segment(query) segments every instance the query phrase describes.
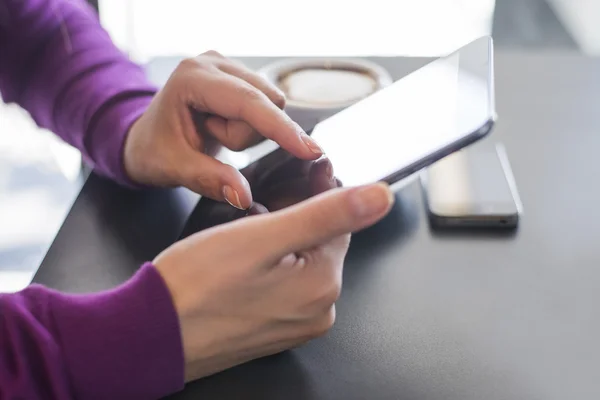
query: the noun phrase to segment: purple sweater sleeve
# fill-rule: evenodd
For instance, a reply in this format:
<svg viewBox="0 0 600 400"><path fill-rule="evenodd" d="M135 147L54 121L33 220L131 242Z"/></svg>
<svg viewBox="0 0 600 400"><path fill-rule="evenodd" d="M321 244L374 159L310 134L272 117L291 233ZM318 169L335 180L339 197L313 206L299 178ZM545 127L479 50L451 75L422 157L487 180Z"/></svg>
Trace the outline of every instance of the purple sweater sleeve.
<svg viewBox="0 0 600 400"><path fill-rule="evenodd" d="M101 27L94 11L83 0L2 0L0 4L0 91L4 101L17 103L29 112L39 126L49 129L80 150L87 161L93 163L96 171L123 184L131 184L124 171L122 157L124 141L130 126L146 109L156 89L147 80L142 69L131 61L114 46L107 32Z"/></svg>
<svg viewBox="0 0 600 400"><path fill-rule="evenodd" d="M182 347L177 317L167 288L154 267L147 263L129 282L113 290L89 295L66 295L35 284L18 293L0 295L0 398L50 398L121 399L156 398L181 389L184 381ZM156 89L146 80L141 68L128 60L112 43L107 33L101 28L94 12L80 0L0 0L0 92L5 102L16 102L28 111L39 125L55 132L66 141L81 150L85 158L93 163L98 172L124 184L130 184L123 169L122 150L129 127L146 109Z"/></svg>
<svg viewBox="0 0 600 400"><path fill-rule="evenodd" d="M33 399L44 398L67 399L149 399L158 398L182 389L184 381L182 349L177 316L171 304L170 295L156 269L147 263L128 282L112 290L91 295L65 295L38 285L33 285L19 293L0 295L0 399Z"/></svg>

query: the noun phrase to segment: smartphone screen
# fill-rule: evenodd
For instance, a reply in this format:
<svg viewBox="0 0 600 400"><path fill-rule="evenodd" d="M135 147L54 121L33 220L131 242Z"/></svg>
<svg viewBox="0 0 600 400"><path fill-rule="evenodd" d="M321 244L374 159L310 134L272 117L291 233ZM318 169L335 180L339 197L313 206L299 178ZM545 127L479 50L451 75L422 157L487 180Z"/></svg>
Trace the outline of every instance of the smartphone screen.
<svg viewBox="0 0 600 400"><path fill-rule="evenodd" d="M499 144L493 145L482 143L455 153L434 164L428 169L426 178L427 204L430 213L439 218L473 218L494 220L514 216L520 213L520 201L510 166L503 146Z"/></svg>

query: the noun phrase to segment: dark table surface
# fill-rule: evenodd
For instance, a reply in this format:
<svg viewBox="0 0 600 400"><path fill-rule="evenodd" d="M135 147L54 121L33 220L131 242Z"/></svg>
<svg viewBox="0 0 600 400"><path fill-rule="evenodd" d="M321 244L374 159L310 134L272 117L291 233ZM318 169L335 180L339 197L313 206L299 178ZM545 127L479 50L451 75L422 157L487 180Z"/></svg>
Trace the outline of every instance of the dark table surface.
<svg viewBox="0 0 600 400"><path fill-rule="evenodd" d="M496 58L496 81L499 122L492 138L505 143L526 212L516 235L436 234L427 227L418 183L404 187L390 216L378 225L355 236L345 265L343 294L339 302L337 323L329 335L298 349L250 363L189 385L177 399L280 399L600 399L600 160L600 61L572 54L512 54L499 52ZM113 287L130 277L143 261L151 259L177 237L197 198L184 190L127 191L93 175L88 180L44 260L34 281L69 292L85 292ZM425 62L412 59L376 59L398 78ZM151 64L150 73L159 83L168 73L173 61L165 60ZM258 66L267 59L248 60L249 65Z"/></svg>

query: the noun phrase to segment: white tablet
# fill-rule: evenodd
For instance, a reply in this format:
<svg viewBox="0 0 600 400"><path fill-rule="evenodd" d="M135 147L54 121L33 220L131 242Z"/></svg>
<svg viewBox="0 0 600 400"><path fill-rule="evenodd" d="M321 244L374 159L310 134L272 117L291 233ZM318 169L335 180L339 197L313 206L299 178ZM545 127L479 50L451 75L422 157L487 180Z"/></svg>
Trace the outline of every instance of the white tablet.
<svg viewBox="0 0 600 400"><path fill-rule="evenodd" d="M382 181L393 184L448 155L486 136L492 129L496 117L494 101L493 46L491 37L485 36L470 43L450 55L438 58L405 77L359 101L316 125L312 134L332 163L335 175L348 187ZM272 141L267 141L244 152L236 153L223 148L216 158L241 170L255 163L261 163L261 169L269 169L268 160L282 160L280 156L271 153L285 152Z"/></svg>
<svg viewBox="0 0 600 400"><path fill-rule="evenodd" d="M346 187L384 181L392 184L460 149L486 136L492 129L496 116L494 101L493 46L491 37L484 37L474 41L455 52L436 60L318 124L312 134L332 163L336 175Z"/></svg>

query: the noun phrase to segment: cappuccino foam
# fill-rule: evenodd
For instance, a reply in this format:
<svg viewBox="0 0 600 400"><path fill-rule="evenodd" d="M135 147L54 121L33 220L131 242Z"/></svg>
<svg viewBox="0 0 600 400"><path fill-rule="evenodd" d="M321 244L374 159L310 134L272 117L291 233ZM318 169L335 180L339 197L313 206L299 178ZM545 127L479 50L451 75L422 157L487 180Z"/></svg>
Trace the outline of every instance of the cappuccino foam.
<svg viewBox="0 0 600 400"><path fill-rule="evenodd" d="M279 78L278 85L290 100L310 106L338 106L358 101L377 91L377 82L370 74L360 70L315 68L306 68L290 72Z"/></svg>

